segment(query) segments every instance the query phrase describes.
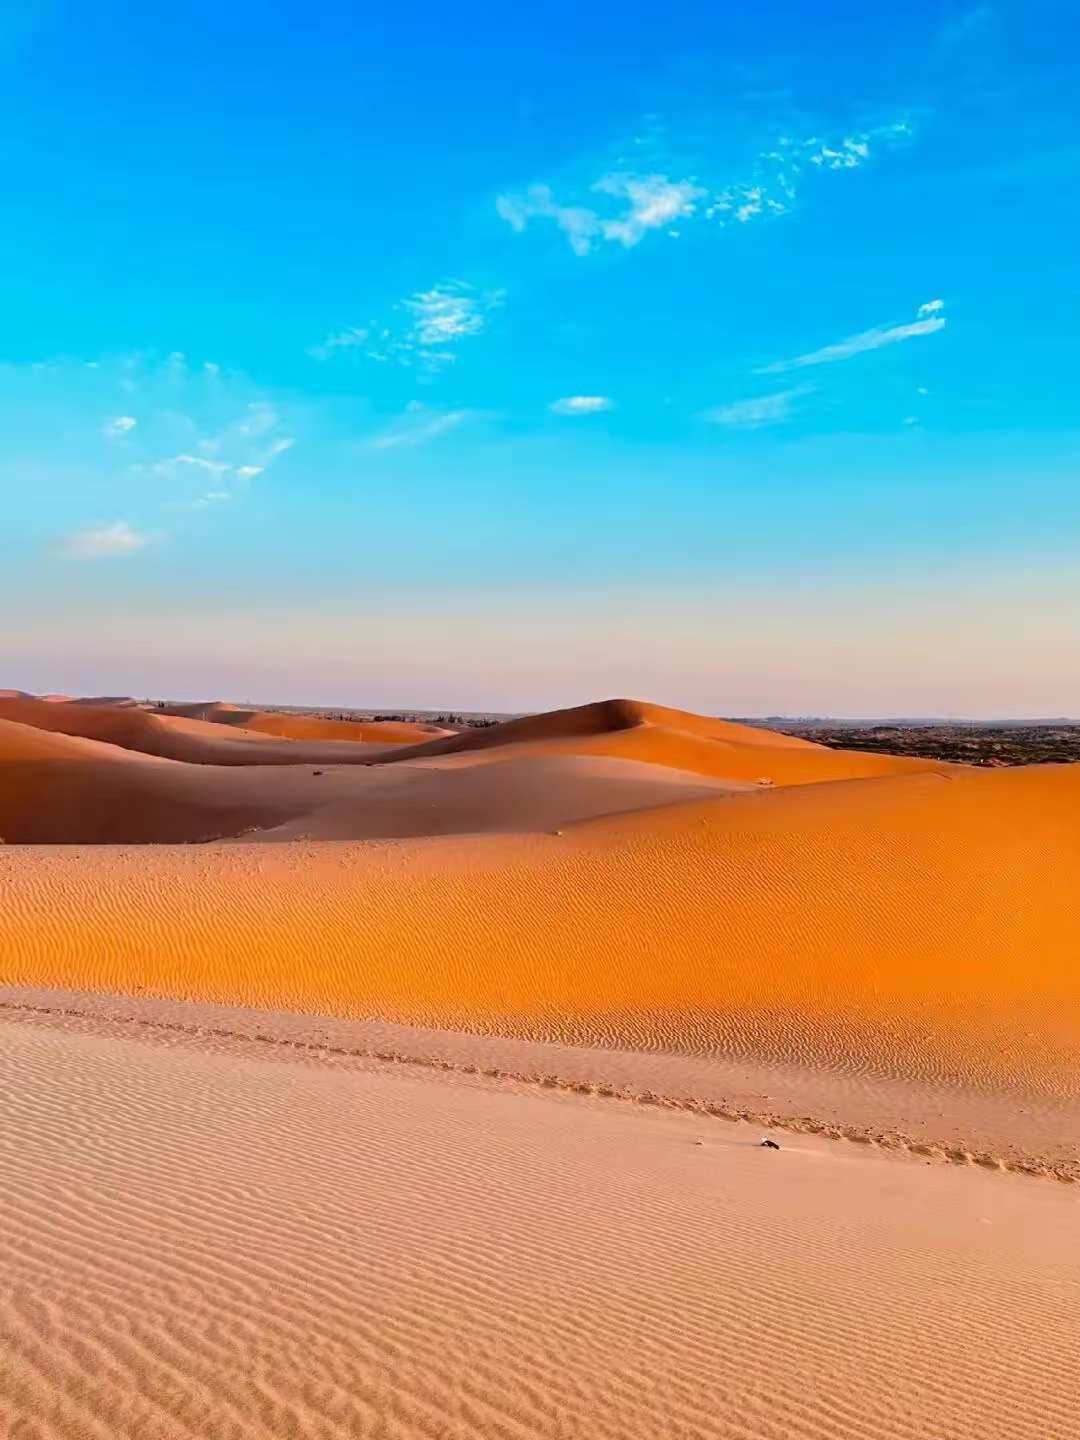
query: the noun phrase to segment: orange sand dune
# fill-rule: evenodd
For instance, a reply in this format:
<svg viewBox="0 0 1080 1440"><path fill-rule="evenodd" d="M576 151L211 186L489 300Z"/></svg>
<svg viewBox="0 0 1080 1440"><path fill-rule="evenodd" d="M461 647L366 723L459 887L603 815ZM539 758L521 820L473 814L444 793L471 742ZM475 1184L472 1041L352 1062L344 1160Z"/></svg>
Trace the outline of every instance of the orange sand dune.
<svg viewBox="0 0 1080 1440"><path fill-rule="evenodd" d="M215 839L258 827L274 826L316 805L322 798L308 770L299 773L307 783L307 793L295 786L243 784L248 771L181 764L98 741L0 720L0 838L11 844L179 843ZM293 774L276 766L270 776Z"/></svg>
<svg viewBox="0 0 1080 1440"><path fill-rule="evenodd" d="M342 721L267 712L252 712L242 723L246 729L277 737L293 739L363 742L397 746L412 745L451 734L445 728L423 723L380 721Z"/></svg>
<svg viewBox="0 0 1080 1440"><path fill-rule="evenodd" d="M306 766L210 766L185 764L91 740L0 720L0 839L21 844L122 844L185 843L245 837L278 841L293 839L369 839L448 834L544 831L584 819L724 792L726 785L640 763L566 756L508 759L504 764L455 769L426 766L336 767L314 772Z"/></svg>
<svg viewBox="0 0 1080 1440"><path fill-rule="evenodd" d="M949 1076L973 1085L1012 1085L1073 1094L1080 1077L1080 766L897 776L729 796L582 824L559 835L433 839L362 845L234 846L194 850L0 850L0 954L8 981L211 999L326 1013L382 1016L597 1043L731 1053L887 1074Z"/></svg>
<svg viewBox="0 0 1080 1440"><path fill-rule="evenodd" d="M244 730L233 734L218 724L148 712L135 706L57 704L36 700L0 700L0 718L48 730L105 742L123 748L198 765L306 765L324 763L363 763L386 752L386 746L373 746L367 749L345 742L291 742Z"/></svg>
<svg viewBox="0 0 1080 1440"><path fill-rule="evenodd" d="M782 1135L779 1154L757 1147L760 1132L705 1117L486 1079L196 1035L4 1019L0 1028L0 1432L36 1440L278 1440L282 1437L488 1440L1073 1440L1080 1430L1077 1204L1065 1187L901 1159L815 1137Z"/></svg>
<svg viewBox="0 0 1080 1440"><path fill-rule="evenodd" d="M156 713L242 727L247 730L281 738L312 740L334 740L399 745L414 744L453 733L434 724L405 722L332 720L245 708L226 702L204 702L187 704L170 703L158 708Z"/></svg>
<svg viewBox="0 0 1080 1440"><path fill-rule="evenodd" d="M640 760L713 777L782 786L897 773L951 770L949 764L851 751L836 751L796 737L629 700L612 700L507 722L491 727L463 732L397 753L387 752L380 764L428 756L469 755L481 758L510 746L534 754L568 753Z"/></svg>

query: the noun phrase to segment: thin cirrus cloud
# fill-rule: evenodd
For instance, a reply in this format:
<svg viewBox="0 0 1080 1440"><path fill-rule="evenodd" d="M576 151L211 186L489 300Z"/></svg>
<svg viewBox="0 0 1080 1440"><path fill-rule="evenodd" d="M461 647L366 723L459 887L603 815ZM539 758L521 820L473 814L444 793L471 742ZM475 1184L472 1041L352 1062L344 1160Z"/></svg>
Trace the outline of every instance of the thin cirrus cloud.
<svg viewBox="0 0 1080 1440"><path fill-rule="evenodd" d="M409 365L417 364L428 369L438 369L456 360L456 348L462 341L479 335L486 329L491 312L505 303L505 290L482 291L468 282L452 278L405 297L396 307L399 317L386 324L348 328L330 335L310 352L318 359L325 362L345 355Z"/></svg>
<svg viewBox="0 0 1080 1440"><path fill-rule="evenodd" d="M400 448L409 448L425 444L455 429L471 417L472 412L466 410L438 413L430 410L419 402L413 402L406 410L404 417L390 429L370 441L371 448L382 451Z"/></svg>
<svg viewBox="0 0 1080 1440"><path fill-rule="evenodd" d="M828 139L815 134L800 136L782 135L759 152L743 174L711 182L695 175L676 178L665 172L642 173L628 168L609 171L567 200L559 199L551 185L540 183L497 197L496 213L520 234L535 220L551 221L566 237L575 255L586 256L605 243L617 243L627 250L638 245L649 232L662 230L677 239L679 222L700 218L722 226L782 215L794 208L800 184L805 174L856 170L868 163L876 152L908 140L914 131L908 121L896 121Z"/></svg>
<svg viewBox="0 0 1080 1440"><path fill-rule="evenodd" d="M69 536L61 548L62 557L72 560L83 561L122 558L133 554L148 544L152 537L136 532L126 521L113 521Z"/></svg>
<svg viewBox="0 0 1080 1440"><path fill-rule="evenodd" d="M578 416L598 413L614 409L614 403L609 397L596 395L576 395L560 398L551 403L549 408L553 413L563 416Z"/></svg>
<svg viewBox="0 0 1080 1440"><path fill-rule="evenodd" d="M737 429L758 429L784 423L790 419L795 401L810 392L811 387L801 386L787 390L731 403L703 412L701 418L711 423Z"/></svg>
<svg viewBox="0 0 1080 1440"><path fill-rule="evenodd" d="M803 368L846 360L854 356L912 339L931 335L943 329L946 323L943 300L934 300L919 306L916 321L906 324L873 328L841 341L791 359L774 362L758 369L757 374L780 374Z"/></svg>
<svg viewBox="0 0 1080 1440"><path fill-rule="evenodd" d="M105 434L110 437L121 437L136 428L137 421L134 417L127 415L122 415L116 417L107 423L105 427Z"/></svg>

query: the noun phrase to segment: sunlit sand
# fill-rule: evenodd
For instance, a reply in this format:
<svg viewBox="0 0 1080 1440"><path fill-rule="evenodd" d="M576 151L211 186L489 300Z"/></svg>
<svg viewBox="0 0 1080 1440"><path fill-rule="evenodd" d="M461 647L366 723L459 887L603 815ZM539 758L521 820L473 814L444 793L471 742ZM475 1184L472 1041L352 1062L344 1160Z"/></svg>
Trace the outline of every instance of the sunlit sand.
<svg viewBox="0 0 1080 1440"><path fill-rule="evenodd" d="M0 1422L28 1416L26 1435L973 1437L987 1433L981 1398L996 1393L996 1434L1066 1437L1080 1429L1080 1393L1060 1381L1080 1340L1074 1190L1080 1154L1080 765L990 770L827 748L775 733L620 700L455 734L427 724L312 720L222 706L85 705L2 692L0 713L0 961L5 1165L0 1184Z"/></svg>

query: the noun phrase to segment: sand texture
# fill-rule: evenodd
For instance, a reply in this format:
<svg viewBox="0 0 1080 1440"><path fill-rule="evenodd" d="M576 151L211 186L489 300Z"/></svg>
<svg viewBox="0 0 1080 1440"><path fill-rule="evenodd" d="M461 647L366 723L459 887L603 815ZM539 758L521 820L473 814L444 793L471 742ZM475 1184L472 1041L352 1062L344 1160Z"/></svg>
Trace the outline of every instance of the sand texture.
<svg viewBox="0 0 1080 1440"><path fill-rule="evenodd" d="M286 717L218 702L170 707L0 693L0 1309L0 1436L18 1440L475 1440L1073 1440L1080 1432L1080 1246L1080 765L988 770L847 751L636 702L609 701L477 730Z"/></svg>
<svg viewBox="0 0 1080 1440"><path fill-rule="evenodd" d="M1070 1099L1077 1096L1080 1048L1080 765L989 771L829 750L804 741L630 702L608 702L383 751L364 764L367 742L314 742L266 737L212 721L104 707L9 700L25 720L0 722L0 884L0 980L431 1024L583 1044L753 1058L776 1063ZM275 753L272 765L191 763L101 739L103 733L213 749L233 745ZM362 763L311 768L308 745L334 745Z"/></svg>
<svg viewBox="0 0 1080 1440"><path fill-rule="evenodd" d="M782 1136L780 1152L762 1150L749 1126L500 1080L175 1032L132 1039L119 1023L78 1028L22 1018L0 1020L0 1417L0 1433L49 1440L363 1436L381 1440L655 1440L905 1440L924 1437L1071 1440L1080 1430L1080 1388L1069 1382L1080 1345L1080 1271L1072 1189L900 1158L815 1137Z"/></svg>

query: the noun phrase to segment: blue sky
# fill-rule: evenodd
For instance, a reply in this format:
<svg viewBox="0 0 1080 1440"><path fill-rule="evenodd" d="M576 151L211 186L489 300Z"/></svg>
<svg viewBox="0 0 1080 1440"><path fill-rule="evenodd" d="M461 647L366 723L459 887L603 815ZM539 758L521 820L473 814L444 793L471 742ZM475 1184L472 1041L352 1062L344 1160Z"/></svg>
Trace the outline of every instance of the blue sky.
<svg viewBox="0 0 1080 1440"><path fill-rule="evenodd" d="M34 0L0 8L0 603L0 683L31 688L517 710L623 692L725 713L1080 714L1080 424L1075 396L1080 306L1080 103L1073 72L1080 18L1066 3L746 6L549 4L524 17L500 5L189 4L176 14L114 0L94 8Z"/></svg>

